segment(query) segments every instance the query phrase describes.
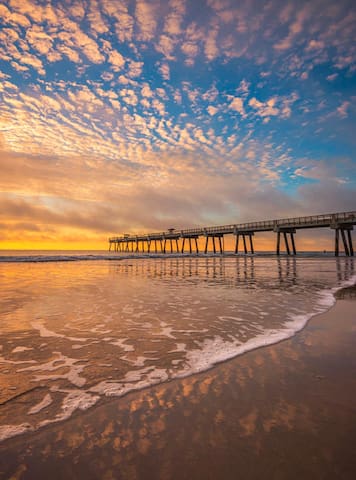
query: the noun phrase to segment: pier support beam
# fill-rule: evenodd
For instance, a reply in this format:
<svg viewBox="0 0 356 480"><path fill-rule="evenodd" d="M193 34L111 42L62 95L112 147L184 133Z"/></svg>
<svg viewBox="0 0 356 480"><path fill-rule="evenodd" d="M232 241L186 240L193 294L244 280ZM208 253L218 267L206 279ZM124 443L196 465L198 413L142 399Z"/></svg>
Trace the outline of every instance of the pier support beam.
<svg viewBox="0 0 356 480"><path fill-rule="evenodd" d="M247 251L246 239L244 233L243 235L243 240L244 252L245 254L249 253Z"/></svg>
<svg viewBox="0 0 356 480"><path fill-rule="evenodd" d="M296 249L294 237L294 233L292 231L290 234L292 244L293 254L294 255L296 255Z"/></svg>
<svg viewBox="0 0 356 480"><path fill-rule="evenodd" d="M249 253L248 246L246 238L247 237L249 241L250 253L254 255L254 249L253 240L254 232L243 232L235 230L234 233L235 237L236 235L235 248L235 254L238 254L239 240L240 236L242 236L244 250L244 254L248 254Z"/></svg>
<svg viewBox="0 0 356 480"><path fill-rule="evenodd" d="M208 241L209 237L207 236L206 235L206 240L205 244L204 253L207 254L208 245Z"/></svg>
<svg viewBox="0 0 356 480"><path fill-rule="evenodd" d="M252 238L252 234L250 232L249 236L250 248L251 253L254 254L254 250Z"/></svg>
<svg viewBox="0 0 356 480"><path fill-rule="evenodd" d="M283 233L284 239L286 250L288 255L290 255L290 251L287 235L288 234L284 231Z"/></svg>
<svg viewBox="0 0 356 480"><path fill-rule="evenodd" d="M334 249L336 257L339 256L340 250L340 235L341 233L342 244L343 242L344 251L346 256L354 256L354 250L352 240L351 232L353 229L353 225L347 225L337 224L330 227L335 230L335 247Z"/></svg>
<svg viewBox="0 0 356 480"><path fill-rule="evenodd" d="M219 239L220 252L223 253L222 247L221 240L222 235L218 236L214 235L206 235L206 240L204 252L206 254L208 253L209 239L210 238L212 242L213 252L215 255L216 253L216 245L215 241L218 237Z"/></svg>
<svg viewBox="0 0 356 480"><path fill-rule="evenodd" d="M347 233L349 244L350 256L354 256L354 251L353 246L351 233L351 229L349 229L351 228L347 229Z"/></svg>
<svg viewBox="0 0 356 480"><path fill-rule="evenodd" d="M184 253L185 240L185 236L184 238L183 236L182 245L181 253Z"/></svg>
<svg viewBox="0 0 356 480"><path fill-rule="evenodd" d="M276 254L279 255L280 255L280 231L278 231L277 234L277 239Z"/></svg>
<svg viewBox="0 0 356 480"><path fill-rule="evenodd" d="M222 237L220 236L218 237L219 241L220 253L222 254L224 253L222 243Z"/></svg>
<svg viewBox="0 0 356 480"><path fill-rule="evenodd" d="M291 228L276 228L273 230L277 233L276 254L280 256L281 238L281 233L283 233L285 248L287 255L296 255L296 247L295 242L294 235L296 232L296 230ZM290 247L288 239L288 234L290 235L292 251L292 254Z"/></svg>
<svg viewBox="0 0 356 480"><path fill-rule="evenodd" d="M238 254L239 239L239 235L238 233L234 234L236 235L235 250L235 252L233 253Z"/></svg>
<svg viewBox="0 0 356 480"><path fill-rule="evenodd" d="M192 254L193 252L193 241L194 239L196 253L199 253L198 242L198 237L200 236L196 235L192 234L193 235L182 236L182 248L181 253L184 253L184 247L186 238L188 240L189 248L189 253ZM178 250L178 239L176 239L177 245L177 252ZM207 244L206 247L207 249Z"/></svg>

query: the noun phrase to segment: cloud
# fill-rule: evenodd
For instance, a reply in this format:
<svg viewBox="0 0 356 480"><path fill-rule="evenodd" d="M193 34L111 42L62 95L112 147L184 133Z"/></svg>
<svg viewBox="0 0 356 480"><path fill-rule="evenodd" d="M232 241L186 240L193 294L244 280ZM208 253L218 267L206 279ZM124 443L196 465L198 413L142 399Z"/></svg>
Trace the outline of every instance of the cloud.
<svg viewBox="0 0 356 480"><path fill-rule="evenodd" d="M167 59L168 60L173 60L175 59L173 55L172 55L174 51L176 43L177 43L175 40L170 37L166 35L161 35L159 39L159 41L156 45L156 50L164 55Z"/></svg>
<svg viewBox="0 0 356 480"><path fill-rule="evenodd" d="M277 50L285 50L291 48L294 44L298 36L302 33L305 23L311 16L311 8L309 4L307 4L299 11L297 13L294 21L290 24L288 36L276 43L273 47Z"/></svg>
<svg viewBox="0 0 356 480"><path fill-rule="evenodd" d="M310 40L307 47L307 51L315 50L319 50L324 48L325 46L324 42L319 40L315 40L313 39L311 40Z"/></svg>
<svg viewBox="0 0 356 480"><path fill-rule="evenodd" d="M34 25L29 29L27 30L26 34L26 38L31 46L36 50L42 55L46 55L51 50L53 43L53 38L45 32L41 26Z"/></svg>
<svg viewBox="0 0 356 480"><path fill-rule="evenodd" d="M166 63L161 65L160 64L159 69L158 69L161 74L164 80L169 80L170 78L170 68L168 64Z"/></svg>
<svg viewBox="0 0 356 480"><path fill-rule="evenodd" d="M338 77L338 73L333 73L335 74L331 74L326 77L328 81L332 82L333 81Z"/></svg>
<svg viewBox="0 0 356 480"><path fill-rule="evenodd" d="M257 115L267 120L272 116L277 116L284 119L289 118L291 114L291 105L299 98L296 93L292 93L289 97L277 97L279 96L272 97L264 102L260 101L254 97L251 98L248 103L255 111Z"/></svg>
<svg viewBox="0 0 356 480"><path fill-rule="evenodd" d="M239 97L234 97L231 102L229 106L229 108L236 111L243 117L246 115L244 108L243 99ZM250 105L255 106L256 99L252 99L250 102Z"/></svg>
<svg viewBox="0 0 356 480"><path fill-rule="evenodd" d="M74 43L84 54L89 60L95 64L101 64L104 60L104 56L100 52L99 46L97 44L94 39L90 38L88 35L83 32L78 28L76 28L72 35L72 39Z"/></svg>
<svg viewBox="0 0 356 480"><path fill-rule="evenodd" d="M213 26L213 28L209 29L209 30L206 36L204 50L207 59L210 61L216 58L219 54L219 50L217 42L218 31L218 27L217 26Z"/></svg>
<svg viewBox="0 0 356 480"><path fill-rule="evenodd" d="M181 45L181 49L183 53L187 56L187 58L185 62L187 65L193 65L194 63L194 59L197 55L199 51L199 48L197 44L192 42L186 42Z"/></svg>
<svg viewBox="0 0 356 480"><path fill-rule="evenodd" d="M214 116L219 110L218 108L213 106L214 105L209 105L207 108L207 110L209 114L209 115Z"/></svg>
<svg viewBox="0 0 356 480"><path fill-rule="evenodd" d="M44 75L45 74L45 70L42 61L37 57L31 54L26 53L28 54L25 54L21 55L21 60L19 61L23 64L28 65L37 70L40 75Z"/></svg>
<svg viewBox="0 0 356 480"><path fill-rule="evenodd" d="M277 99L275 97L270 99L265 102L262 102L253 97L248 102L251 107L254 108L259 116L264 117L275 116L279 114L279 110L276 106Z"/></svg>
<svg viewBox="0 0 356 480"><path fill-rule="evenodd" d="M340 118L347 118L348 116L348 110L350 106L350 102L348 101L344 101L337 109L337 113Z"/></svg>
<svg viewBox="0 0 356 480"><path fill-rule="evenodd" d="M127 74L130 78L133 78L138 77L141 75L144 64L143 62L135 61L131 60L129 63L129 70Z"/></svg>
<svg viewBox="0 0 356 480"><path fill-rule="evenodd" d="M175 36L182 34L182 29L181 25L183 21L186 10L186 0L170 0L169 3L170 10L165 18L164 27L164 31L169 34Z"/></svg>
<svg viewBox="0 0 356 480"><path fill-rule="evenodd" d="M156 33L158 12L159 5L153 0L149 1L145 0L137 0L136 5L135 15L137 24L139 31L137 38L140 41L149 41L153 39Z"/></svg>
<svg viewBox="0 0 356 480"><path fill-rule="evenodd" d="M112 50L108 52L108 60L111 65L112 65L112 70L116 72L124 68L126 62L124 57L117 51L116 50Z"/></svg>

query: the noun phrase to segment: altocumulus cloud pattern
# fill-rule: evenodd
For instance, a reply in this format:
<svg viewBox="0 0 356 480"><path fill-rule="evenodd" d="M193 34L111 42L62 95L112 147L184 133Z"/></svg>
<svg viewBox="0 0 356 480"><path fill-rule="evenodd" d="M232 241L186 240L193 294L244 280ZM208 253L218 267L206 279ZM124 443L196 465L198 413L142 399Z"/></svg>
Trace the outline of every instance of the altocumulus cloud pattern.
<svg viewBox="0 0 356 480"><path fill-rule="evenodd" d="M6 0L0 4L0 144L1 167L0 190L0 238L5 245L19 238L32 245L54 241L71 242L80 236L93 244L113 233L179 226L183 227L355 209L355 143L353 133L355 114L355 3L347 0L286 1L180 0L92 0L74 1Z"/></svg>

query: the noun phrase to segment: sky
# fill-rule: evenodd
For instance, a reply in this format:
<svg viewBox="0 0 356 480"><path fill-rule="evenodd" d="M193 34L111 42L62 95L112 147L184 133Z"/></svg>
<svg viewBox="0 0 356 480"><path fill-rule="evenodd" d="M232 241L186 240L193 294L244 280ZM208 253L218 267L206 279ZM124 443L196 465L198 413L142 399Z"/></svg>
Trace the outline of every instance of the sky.
<svg viewBox="0 0 356 480"><path fill-rule="evenodd" d="M244 0L0 0L0 248L107 248L107 238L113 235L245 222L314 214L356 210L355 60L356 3L352 0ZM315 232L304 237L306 246L331 247L330 233Z"/></svg>

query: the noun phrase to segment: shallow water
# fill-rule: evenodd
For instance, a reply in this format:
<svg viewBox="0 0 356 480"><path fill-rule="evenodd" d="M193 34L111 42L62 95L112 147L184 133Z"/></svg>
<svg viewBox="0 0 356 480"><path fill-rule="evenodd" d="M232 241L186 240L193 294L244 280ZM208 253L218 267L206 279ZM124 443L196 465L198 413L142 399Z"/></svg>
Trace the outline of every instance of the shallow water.
<svg viewBox="0 0 356 480"><path fill-rule="evenodd" d="M0 363L1 379L0 402L0 440L70 417L75 412L89 408L107 396L120 396L130 391L205 370L217 363L252 349L288 338L304 326L310 317L329 308L334 302L333 291L343 285L353 283L355 279L353 258L269 257L168 257L162 258L135 258L110 260L63 262L6 262L0 264Z"/></svg>

